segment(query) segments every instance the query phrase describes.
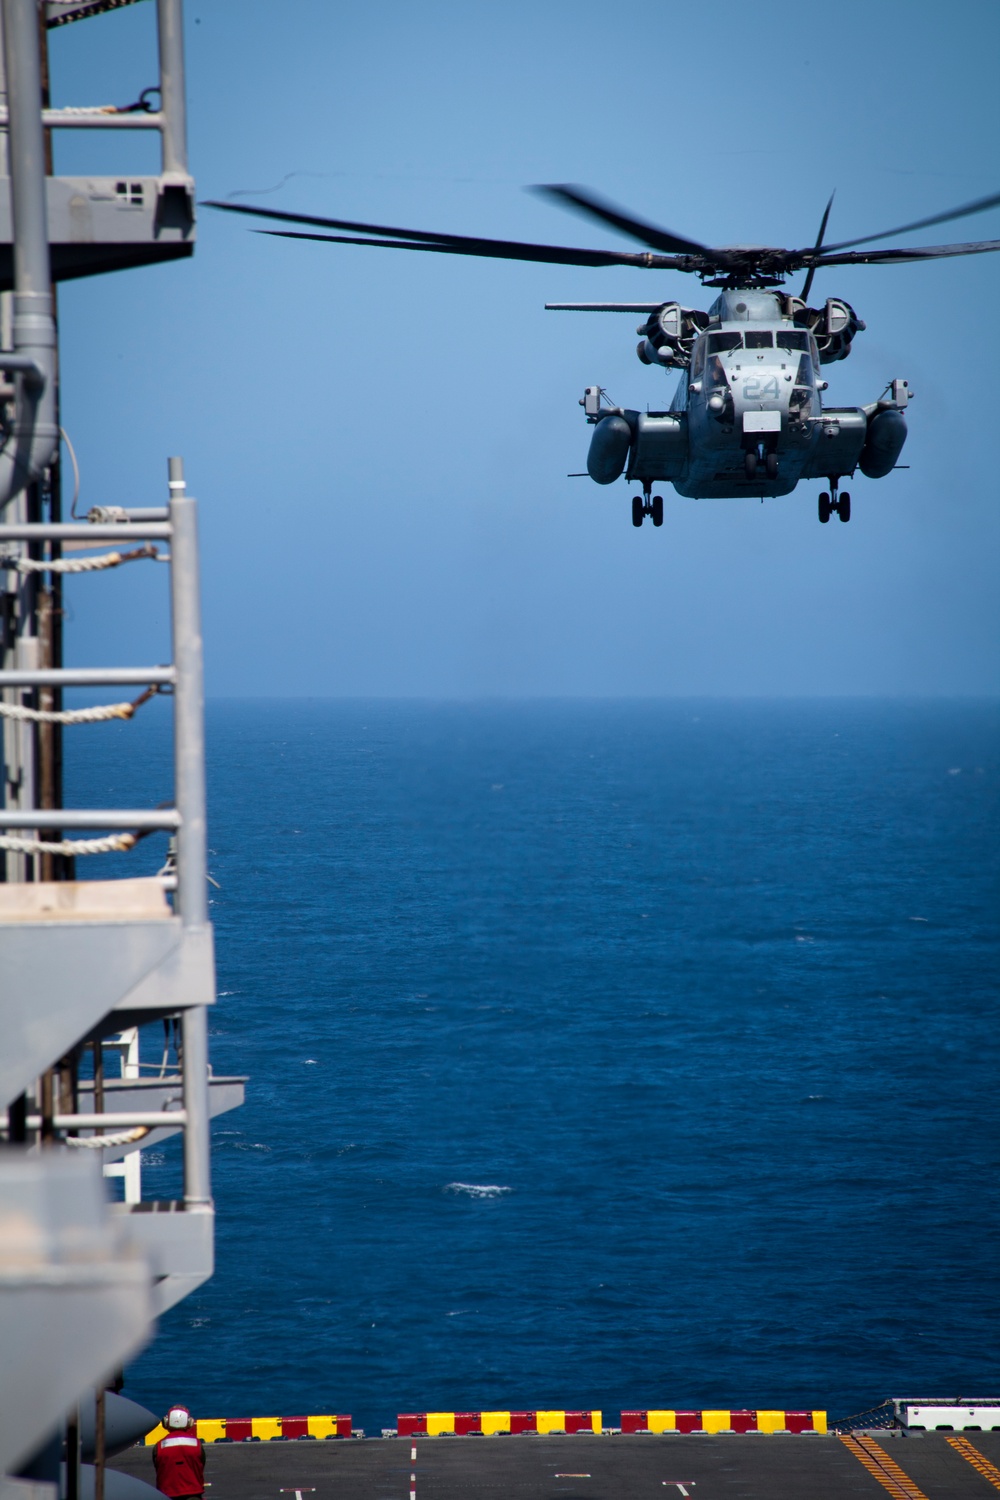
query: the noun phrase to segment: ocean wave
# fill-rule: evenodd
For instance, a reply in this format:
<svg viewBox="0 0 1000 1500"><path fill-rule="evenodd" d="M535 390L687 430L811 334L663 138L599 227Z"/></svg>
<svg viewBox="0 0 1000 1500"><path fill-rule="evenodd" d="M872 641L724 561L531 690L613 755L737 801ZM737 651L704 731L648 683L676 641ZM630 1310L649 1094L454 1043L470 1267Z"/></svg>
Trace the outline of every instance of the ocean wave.
<svg viewBox="0 0 1000 1500"><path fill-rule="evenodd" d="M512 1191L510 1187L501 1185L486 1185L455 1182L446 1185L445 1191L456 1193L463 1193L474 1198L495 1198Z"/></svg>

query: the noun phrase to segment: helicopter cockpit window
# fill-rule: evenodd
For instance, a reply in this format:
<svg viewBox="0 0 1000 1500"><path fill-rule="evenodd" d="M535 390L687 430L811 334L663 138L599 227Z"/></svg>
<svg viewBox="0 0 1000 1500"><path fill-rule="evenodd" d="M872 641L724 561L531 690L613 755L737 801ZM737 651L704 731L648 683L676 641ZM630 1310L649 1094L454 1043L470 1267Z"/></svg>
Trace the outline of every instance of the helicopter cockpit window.
<svg viewBox="0 0 1000 1500"><path fill-rule="evenodd" d="M773 335L771 331L754 330L746 332L745 339L745 348L750 349L767 349L773 347Z"/></svg>
<svg viewBox="0 0 1000 1500"><path fill-rule="evenodd" d="M776 339L778 347L787 350L809 351L809 335L805 330L791 329L783 329L778 332Z"/></svg>
<svg viewBox="0 0 1000 1500"><path fill-rule="evenodd" d="M814 371L810 354L803 354L800 359L798 371L796 377L796 384L799 386L807 386L812 387L814 379Z"/></svg>
<svg viewBox="0 0 1000 1500"><path fill-rule="evenodd" d="M812 385L795 385L792 390L789 403L789 418L792 423L803 423L809 420L813 411L814 391Z"/></svg>
<svg viewBox="0 0 1000 1500"><path fill-rule="evenodd" d="M707 343L708 353L715 354L729 352L742 347L742 335L738 332L726 332L709 335Z"/></svg>
<svg viewBox="0 0 1000 1500"><path fill-rule="evenodd" d="M704 369L706 353L706 340L703 338L696 343L693 355L691 369L691 378L696 379L700 378Z"/></svg>
<svg viewBox="0 0 1000 1500"><path fill-rule="evenodd" d="M714 389L728 385L728 379L726 371L720 358L716 355L709 358L707 369L707 376L709 388Z"/></svg>

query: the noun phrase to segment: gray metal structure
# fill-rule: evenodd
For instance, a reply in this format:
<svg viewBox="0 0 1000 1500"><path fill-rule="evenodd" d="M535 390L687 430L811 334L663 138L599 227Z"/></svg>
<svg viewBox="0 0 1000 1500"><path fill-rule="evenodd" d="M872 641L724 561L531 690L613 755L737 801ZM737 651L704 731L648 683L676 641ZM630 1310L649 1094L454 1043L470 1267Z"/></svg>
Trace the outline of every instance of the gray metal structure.
<svg viewBox="0 0 1000 1500"><path fill-rule="evenodd" d="M213 938L207 895L204 715L197 512L178 458L170 458L165 502L64 523L59 503L56 281L189 255L193 247L193 185L187 169L181 0L156 0L160 107L149 108L149 93L127 109L44 109L40 12L50 28L118 7L105 0L0 0L3 66L0 87L0 541L0 711L3 728L3 794L0 818L0 1338L0 1494L3 1500L80 1500L79 1401L103 1411L104 1383L151 1335L152 1321L212 1274L214 1230L209 1144L210 1117L242 1103L244 1079L211 1079L205 1017L215 998ZM85 733L62 708L63 689L130 685L170 694L173 711L174 796L169 807L66 808L62 806L60 735ZM64 570L108 547L168 547L172 660L147 667L66 668L62 665L59 591ZM47 130L80 127L157 129L162 143L162 171L154 178L61 178L47 175ZM142 1198L141 1150L181 1134L184 1195L175 1202ZM128 850L150 831L170 835L171 853L157 876L131 877ZM76 879L79 858L108 849L121 864L121 879ZM157 1064L142 1061L139 1037L148 1022L162 1022L171 1042ZM41 1480L15 1477L39 1449L55 1453L55 1469ZM124 1177L122 1197L109 1202L105 1179ZM51 1434L65 1432L63 1477Z"/></svg>
<svg viewBox="0 0 1000 1500"><path fill-rule="evenodd" d="M182 0L157 0L158 80L144 94L159 93L159 108L152 108L147 97L124 105L104 104L85 109L37 109L38 94L28 80L22 94L32 101L39 139L42 129L157 131L161 146L161 169L159 175L125 174L114 176L48 177L43 196L52 281L59 281L186 257L193 253L195 237L194 184L188 170ZM0 177L0 290L13 285L12 214L16 214L13 185ZM55 27L115 8L102 0L50 0L44 7L48 27ZM6 125L15 106L13 72L8 68L11 84L9 108L0 107L0 130ZM29 7L37 22L37 6Z"/></svg>

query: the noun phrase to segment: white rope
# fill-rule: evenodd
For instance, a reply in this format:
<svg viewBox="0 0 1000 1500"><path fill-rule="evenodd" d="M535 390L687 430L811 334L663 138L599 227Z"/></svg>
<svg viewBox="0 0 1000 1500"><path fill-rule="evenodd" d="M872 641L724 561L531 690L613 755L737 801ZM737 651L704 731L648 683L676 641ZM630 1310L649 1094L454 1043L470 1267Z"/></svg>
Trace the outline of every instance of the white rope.
<svg viewBox="0 0 1000 1500"><path fill-rule="evenodd" d="M54 113L67 116L86 116L96 114L116 114L121 112L118 107L111 105L103 106L61 106Z"/></svg>
<svg viewBox="0 0 1000 1500"><path fill-rule="evenodd" d="M87 514L87 520L92 523L128 523L129 517L127 508L112 505L108 506L92 506Z"/></svg>
<svg viewBox="0 0 1000 1500"><path fill-rule="evenodd" d="M0 716L21 722L71 724L97 723L117 719L130 719L136 710L133 703L120 703L94 706L75 710L57 711L36 710L16 705L0 703Z"/></svg>
<svg viewBox="0 0 1000 1500"><path fill-rule="evenodd" d="M138 836L133 832L101 838L81 840L63 840L56 843L7 835L0 836L0 849L8 852L28 854L55 854L69 856L79 856L94 855L112 852L125 852L132 849L138 841Z"/></svg>
<svg viewBox="0 0 1000 1500"><path fill-rule="evenodd" d="M61 559L43 560L6 556L3 560L3 566L24 574L40 572L71 574L99 571L116 567L127 561L148 558L160 560L160 555L154 547L146 546L125 554L115 551L95 556L77 559Z"/></svg>
<svg viewBox="0 0 1000 1500"><path fill-rule="evenodd" d="M142 1139L150 1133L152 1127L146 1126L141 1126L125 1131L121 1131L101 1136L83 1137L65 1136L65 1144L70 1147L79 1147L95 1149L105 1149L122 1146Z"/></svg>

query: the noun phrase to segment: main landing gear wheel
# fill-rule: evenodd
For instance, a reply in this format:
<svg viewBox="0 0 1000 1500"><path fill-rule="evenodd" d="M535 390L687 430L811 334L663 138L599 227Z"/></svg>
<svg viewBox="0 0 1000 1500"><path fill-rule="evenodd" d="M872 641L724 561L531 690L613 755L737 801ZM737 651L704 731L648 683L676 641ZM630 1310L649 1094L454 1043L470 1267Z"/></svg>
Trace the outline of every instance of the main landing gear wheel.
<svg viewBox="0 0 1000 1500"><path fill-rule="evenodd" d="M644 513L643 498L638 495L633 495L632 500L632 523L634 527L641 527L643 523Z"/></svg>
<svg viewBox="0 0 1000 1500"><path fill-rule="evenodd" d="M772 481L776 479L778 474L778 458L776 453L768 452L765 459L765 466L767 478Z"/></svg>
<svg viewBox="0 0 1000 1500"><path fill-rule="evenodd" d="M758 456L756 452L752 450L745 453L745 470L746 478L751 481L756 477L758 461Z"/></svg>
<svg viewBox="0 0 1000 1500"><path fill-rule="evenodd" d="M819 521L824 524L829 523L831 512L831 503L830 494L823 492L819 495L818 506L818 513Z"/></svg>
<svg viewBox="0 0 1000 1500"><path fill-rule="evenodd" d="M663 500L661 496L654 496L652 500L652 518L654 527L660 527L663 523Z"/></svg>
<svg viewBox="0 0 1000 1500"><path fill-rule="evenodd" d="M839 496L837 507L839 518L842 523L846 523L850 521L851 517L851 498L849 493L845 492Z"/></svg>

